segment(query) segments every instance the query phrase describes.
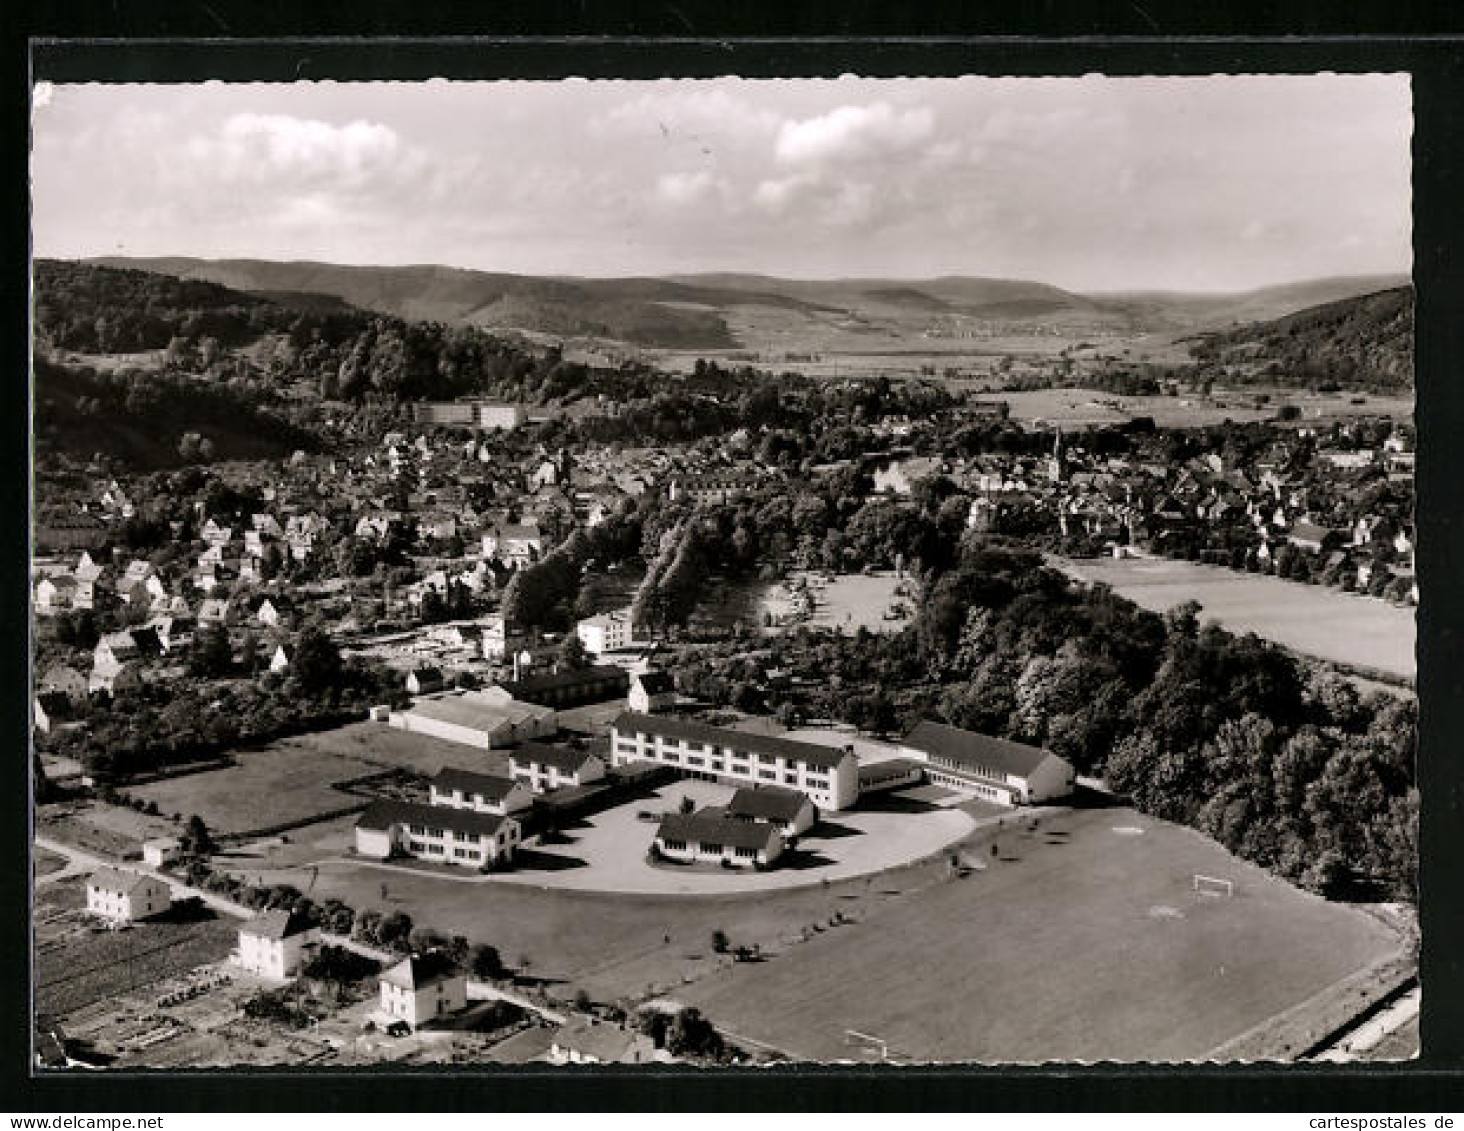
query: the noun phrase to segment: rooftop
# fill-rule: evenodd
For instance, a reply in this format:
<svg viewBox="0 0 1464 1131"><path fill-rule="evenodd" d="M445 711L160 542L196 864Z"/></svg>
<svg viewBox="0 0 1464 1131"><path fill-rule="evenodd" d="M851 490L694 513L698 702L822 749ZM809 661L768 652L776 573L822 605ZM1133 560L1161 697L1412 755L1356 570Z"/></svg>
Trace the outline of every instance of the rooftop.
<svg viewBox="0 0 1464 1131"><path fill-rule="evenodd" d="M408 990L419 990L462 975L460 968L445 952L433 950L422 954L414 954L381 974L380 981Z"/></svg>
<svg viewBox="0 0 1464 1131"><path fill-rule="evenodd" d="M281 909L263 911L240 928L241 935L249 935L278 941L303 934L315 927L315 924L302 915Z"/></svg>
<svg viewBox="0 0 1464 1131"><path fill-rule="evenodd" d="M510 753L511 762L515 765L541 765L555 768L563 772L575 772L584 767L589 758L594 756L590 751L528 742L522 744Z"/></svg>
<svg viewBox="0 0 1464 1131"><path fill-rule="evenodd" d="M478 773L452 767L444 767L429 783L441 792L461 791L466 795L478 794L491 801L501 800L517 785L512 779L500 776Z"/></svg>
<svg viewBox="0 0 1464 1131"><path fill-rule="evenodd" d="M906 745L934 756L946 759L958 765L988 768L1023 777L1027 776L1050 755L1047 750L934 722L925 721L916 725L905 738Z"/></svg>
<svg viewBox="0 0 1464 1131"><path fill-rule="evenodd" d="M394 825L421 825L453 832L460 832L492 837L509 818L462 809L386 799L382 799L372 803L359 817L356 827L370 830L385 831Z"/></svg>
<svg viewBox="0 0 1464 1131"><path fill-rule="evenodd" d="M810 804L809 799L801 791L775 786L761 786L761 787L737 789L725 808L730 816L785 822L795 819L804 806Z"/></svg>
<svg viewBox="0 0 1464 1131"><path fill-rule="evenodd" d="M161 884L162 882L149 875L139 872L104 867L93 872L88 881L88 886L108 891L117 891L129 893L147 884Z"/></svg>
<svg viewBox="0 0 1464 1131"><path fill-rule="evenodd" d="M780 834L772 825L757 821L738 820L716 812L704 811L690 814L669 814L661 821L657 835L663 840L669 839L701 844L717 844L730 847L771 851L780 838Z"/></svg>
<svg viewBox="0 0 1464 1131"><path fill-rule="evenodd" d="M418 699L406 713L466 727L489 731L507 722L514 723L531 718L540 718L550 713L547 708L514 700L504 703L495 703L476 696L464 695L449 696Z"/></svg>
<svg viewBox="0 0 1464 1131"><path fill-rule="evenodd" d="M816 769L833 770L851 756L844 750L785 738L717 727L691 720L627 711L617 717L613 725L616 732L637 732L700 743L708 743L783 758L791 762L800 762Z"/></svg>

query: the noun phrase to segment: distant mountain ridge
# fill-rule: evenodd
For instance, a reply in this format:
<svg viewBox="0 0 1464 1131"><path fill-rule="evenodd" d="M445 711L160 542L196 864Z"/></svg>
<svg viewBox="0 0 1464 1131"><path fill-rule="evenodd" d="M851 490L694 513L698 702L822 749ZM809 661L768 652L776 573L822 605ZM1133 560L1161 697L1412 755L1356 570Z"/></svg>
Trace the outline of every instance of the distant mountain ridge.
<svg viewBox="0 0 1464 1131"><path fill-rule="evenodd" d="M206 281L279 301L336 301L413 320L446 322L567 337L596 338L650 348L724 350L744 347L762 322L814 326L844 320L898 334L920 334L933 322L1019 323L1051 327L1108 328L1139 333L1212 329L1238 321L1270 319L1311 306L1407 283L1406 277L1382 276L1312 280L1232 295L1191 295L1150 292L1089 296L1033 281L956 276L919 280L888 278L797 280L754 274L710 273L649 277L601 278L515 275L433 265L353 266L304 261L284 262L253 259L136 258L107 256L86 261Z"/></svg>

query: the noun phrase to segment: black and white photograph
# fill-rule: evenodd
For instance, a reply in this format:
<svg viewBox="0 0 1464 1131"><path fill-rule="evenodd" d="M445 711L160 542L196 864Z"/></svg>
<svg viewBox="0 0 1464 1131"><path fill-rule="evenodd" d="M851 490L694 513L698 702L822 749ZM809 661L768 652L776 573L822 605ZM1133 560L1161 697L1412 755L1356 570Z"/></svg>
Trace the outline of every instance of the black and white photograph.
<svg viewBox="0 0 1464 1131"><path fill-rule="evenodd" d="M31 97L31 1031L37 1073L227 1070L695 1068L1249 1064L1377 1066L1420 1056L1412 96L1408 73L1090 75L1075 77L725 78L116 83L36 81Z"/></svg>

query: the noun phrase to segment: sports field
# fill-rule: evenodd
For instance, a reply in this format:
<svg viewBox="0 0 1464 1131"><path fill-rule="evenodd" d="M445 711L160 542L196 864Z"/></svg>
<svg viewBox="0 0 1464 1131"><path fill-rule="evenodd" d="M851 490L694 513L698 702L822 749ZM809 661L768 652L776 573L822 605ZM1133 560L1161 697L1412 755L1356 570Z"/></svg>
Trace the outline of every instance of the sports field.
<svg viewBox="0 0 1464 1131"><path fill-rule="evenodd" d="M804 1059L866 1061L878 1055L845 1037L850 1028L883 1040L895 1060L1000 1062L1199 1059L1223 1041L1298 1003L1397 946L1392 932L1364 913L1307 895L1232 857L1198 834L1120 809L1074 811L1052 818L1029 835L1001 833L1001 857L966 877L928 886L844 929L827 932L762 965L729 967L697 982L681 994L724 1028ZM1196 896L1190 880L1196 871L1234 880L1234 898Z"/></svg>
<svg viewBox="0 0 1464 1131"><path fill-rule="evenodd" d="M1201 621L1214 620L1235 633L1251 632L1310 656L1406 677L1416 676L1416 623L1413 609L1324 587L1179 560L1151 558L1068 561L1055 559L1064 571L1084 581L1106 583L1120 595L1148 609L1161 612L1192 599L1202 604Z"/></svg>

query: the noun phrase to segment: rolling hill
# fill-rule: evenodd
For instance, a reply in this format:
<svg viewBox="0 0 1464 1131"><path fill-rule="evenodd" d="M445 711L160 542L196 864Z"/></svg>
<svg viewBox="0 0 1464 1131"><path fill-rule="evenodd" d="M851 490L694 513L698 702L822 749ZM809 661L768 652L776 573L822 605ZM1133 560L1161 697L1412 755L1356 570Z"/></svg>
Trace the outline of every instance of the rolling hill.
<svg viewBox="0 0 1464 1131"><path fill-rule="evenodd" d="M1196 295L1150 292L1088 296L1032 281L953 276L922 280L880 278L797 280L754 274L708 273L664 277L588 278L513 275L438 266L351 266L312 262L105 257L91 262L203 280L277 301L336 301L405 318L676 350L729 350L764 341L772 326L783 340L796 339L800 325L815 333L838 327L895 338L920 336L935 326L968 329L985 325L1045 332L1107 330L1134 334L1199 332L1237 323L1275 318L1302 309L1407 283L1397 276L1313 280L1231 295Z"/></svg>
<svg viewBox="0 0 1464 1131"><path fill-rule="evenodd" d="M1414 293L1411 287L1399 287L1316 306L1271 320L1202 335L1192 351L1202 365L1224 370L1227 378L1261 379L1286 385L1313 386L1328 384L1383 393L1411 390L1414 384L1414 356L1413 339Z"/></svg>

